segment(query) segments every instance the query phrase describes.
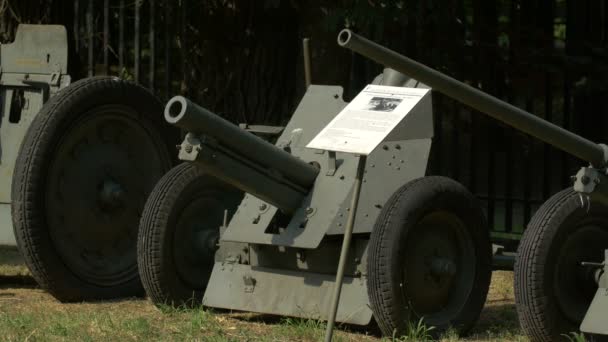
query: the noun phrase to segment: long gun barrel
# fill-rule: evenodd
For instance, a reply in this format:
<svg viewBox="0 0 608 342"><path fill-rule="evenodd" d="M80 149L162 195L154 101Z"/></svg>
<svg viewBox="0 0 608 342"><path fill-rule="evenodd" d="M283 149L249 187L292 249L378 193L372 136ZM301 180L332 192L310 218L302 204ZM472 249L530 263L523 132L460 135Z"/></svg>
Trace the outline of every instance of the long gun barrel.
<svg viewBox="0 0 608 342"><path fill-rule="evenodd" d="M523 110L437 71L354 33L347 29L343 29L338 36L338 45L350 49L385 66L396 70L426 84L438 91L502 122L537 138L575 156L589 162L594 166L599 168L604 167L608 164L608 148L604 145L597 144Z"/></svg>
<svg viewBox="0 0 608 342"><path fill-rule="evenodd" d="M299 207L300 203L314 183L319 171L317 168L293 156L289 153L242 129L206 109L201 107L181 96L175 96L166 104L164 116L166 121L197 136L203 135L207 138L199 141L201 149L206 149L198 159L209 173L244 191L252 194L276 206L286 212L292 212Z"/></svg>

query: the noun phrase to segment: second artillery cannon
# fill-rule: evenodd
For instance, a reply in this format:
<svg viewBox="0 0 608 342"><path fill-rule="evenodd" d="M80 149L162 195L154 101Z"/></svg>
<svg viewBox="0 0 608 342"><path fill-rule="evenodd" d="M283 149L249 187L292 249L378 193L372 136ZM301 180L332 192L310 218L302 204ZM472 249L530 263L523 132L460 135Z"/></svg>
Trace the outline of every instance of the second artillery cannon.
<svg viewBox="0 0 608 342"><path fill-rule="evenodd" d="M608 329L605 324L608 313L608 187L608 146L595 143L441 73L357 35L349 30L343 30L338 37L338 43L379 63L415 78L441 92L483 113L590 163L589 167L582 167L573 178L575 185L554 195L538 209L525 231L520 243L514 270L515 296L519 318L523 329L534 341L568 340L567 334L580 330L586 333L608 335Z"/></svg>

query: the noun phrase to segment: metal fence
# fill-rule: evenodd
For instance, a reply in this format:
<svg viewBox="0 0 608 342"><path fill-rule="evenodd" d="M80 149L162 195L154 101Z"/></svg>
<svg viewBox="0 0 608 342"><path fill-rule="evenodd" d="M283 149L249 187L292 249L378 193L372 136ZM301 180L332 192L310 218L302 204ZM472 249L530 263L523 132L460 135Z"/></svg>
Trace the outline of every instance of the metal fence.
<svg viewBox="0 0 608 342"><path fill-rule="evenodd" d="M74 0L74 20L70 26L74 39L74 48L82 63L86 65L87 76L102 74L112 74L131 79L167 96L175 90L173 86L177 80L171 76L180 74L173 72L174 63L180 64L174 53L176 40L172 38L176 29L175 10L181 7L183 1L165 1L158 4L153 0L142 1L124 0L112 1Z"/></svg>
<svg viewBox="0 0 608 342"><path fill-rule="evenodd" d="M407 0L407 19L397 24L371 25L360 28L360 32L561 126L598 141L605 141L607 107L604 101L608 94L605 83L608 5L602 0L527 0L511 1L465 0L431 1ZM476 113L439 94L435 97L436 133L431 161L431 173L450 176L462 182L483 201L495 240L513 247L526 224L540 204L551 195L571 184L569 179L581 162L529 137ZM74 0L73 22L64 23L72 33L78 63L87 75L112 74L132 79L152 89L163 99L188 87L189 64L184 57L186 31L197 31L192 28L205 2L189 0L168 1L152 0ZM321 32L319 19L300 9L299 23L294 22L296 37L312 34L316 83L343 84L352 95L378 71L378 67L335 48L335 31L327 30L321 38L313 34ZM302 91L299 79L291 85L301 91L291 93L283 100L291 102L281 114L287 118ZM274 42L275 49L283 48L282 41ZM301 68L293 57L294 68ZM340 73L334 71L341 68L347 71ZM226 31L232 27L226 22Z"/></svg>
<svg viewBox="0 0 608 342"><path fill-rule="evenodd" d="M607 108L601 99L606 97L606 36L608 7L604 1L503 1L497 5L476 3L480 7L470 9L473 19L461 43L469 49L468 61L456 76L543 118L596 141L605 141ZM433 172L450 176L461 181L484 202L489 223L493 230L494 240L506 243L508 247L514 248L521 233L535 211L548 197L572 184L570 179L582 162L528 136L464 108L449 99L439 97L436 112L437 135L434 142ZM475 23L475 15L484 16Z"/></svg>

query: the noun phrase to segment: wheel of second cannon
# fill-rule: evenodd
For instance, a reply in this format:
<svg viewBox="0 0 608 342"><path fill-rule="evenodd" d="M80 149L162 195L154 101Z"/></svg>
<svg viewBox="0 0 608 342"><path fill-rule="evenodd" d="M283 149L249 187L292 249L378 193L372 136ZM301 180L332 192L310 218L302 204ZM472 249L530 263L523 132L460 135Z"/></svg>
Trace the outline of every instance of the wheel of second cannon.
<svg viewBox="0 0 608 342"><path fill-rule="evenodd" d="M514 287L516 306L520 323L525 333L534 341L548 341L569 340L563 335L577 331L596 292L595 268L581 265L581 261L600 263L604 261L604 252L608 247L608 208L599 202L586 203L573 189L566 189L553 196L539 208L530 222L521 239L514 268Z"/></svg>
<svg viewBox="0 0 608 342"><path fill-rule="evenodd" d="M375 318L383 334L387 336L399 336L407 332L409 326L422 320L425 325L434 327L430 332L434 337L451 328L464 335L476 322L485 303L491 276L491 244L484 214L473 195L460 184L448 178L432 176L414 180L399 188L385 204L371 234L368 259L368 291L371 307Z"/></svg>
<svg viewBox="0 0 608 342"><path fill-rule="evenodd" d="M178 133L162 120L162 105L149 91L133 83L110 77L96 77L78 81L62 90L45 104L32 122L21 145L12 182L12 216L15 235L19 249L33 276L40 286L62 301L79 301L131 296L144 294L137 268L136 242L139 217L147 196L157 181L173 164L170 141L178 137Z"/></svg>
<svg viewBox="0 0 608 342"><path fill-rule="evenodd" d="M215 261L215 255L219 238L219 229L223 222L225 210L229 220L242 198L242 193L234 188L204 173L202 169L194 163L184 163L175 167L160 180L147 201L141 220L138 242L138 261L144 287L151 300L157 305L190 306L200 305Z"/></svg>

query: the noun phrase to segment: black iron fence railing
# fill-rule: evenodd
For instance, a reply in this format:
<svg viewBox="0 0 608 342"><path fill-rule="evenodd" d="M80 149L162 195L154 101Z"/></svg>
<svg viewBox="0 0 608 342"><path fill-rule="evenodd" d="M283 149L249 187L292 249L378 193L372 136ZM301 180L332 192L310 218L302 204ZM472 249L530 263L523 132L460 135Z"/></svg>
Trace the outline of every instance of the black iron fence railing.
<svg viewBox="0 0 608 342"><path fill-rule="evenodd" d="M29 20L65 24L70 33L72 50L70 63L74 77L109 74L131 79L148 87L163 99L182 92L236 122L277 124L285 122L304 90L299 38L312 37L314 83L343 84L349 97L380 71L379 67L337 47L334 38L345 22L356 23L355 30L385 45L502 98L561 126L596 141L608 142L606 70L608 66L608 7L605 0L459 0L439 1L403 0L399 20L347 20L355 11L347 6L372 6L375 2L361 1L346 2L317 0L309 2L287 1L103 0L47 1L48 9L33 11L42 18ZM582 162L481 115L439 94L435 97L436 133L429 173L451 176L468 186L484 203L494 239L514 247L521 233L535 211L546 198L570 184L569 178ZM25 1L7 1L13 5L12 11L4 10L2 28L5 37L10 28L9 21L26 21Z"/></svg>

